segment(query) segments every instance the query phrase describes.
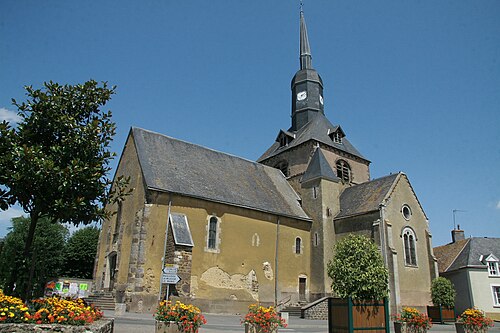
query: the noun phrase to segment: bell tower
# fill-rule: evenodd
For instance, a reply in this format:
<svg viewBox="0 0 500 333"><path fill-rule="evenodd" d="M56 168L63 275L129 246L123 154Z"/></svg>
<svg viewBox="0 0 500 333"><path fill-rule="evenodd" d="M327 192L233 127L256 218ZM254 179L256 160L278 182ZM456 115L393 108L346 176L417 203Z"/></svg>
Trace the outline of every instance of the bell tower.
<svg viewBox="0 0 500 333"><path fill-rule="evenodd" d="M310 121L319 113L324 114L323 83L321 78L317 72L312 66L312 59L305 20L302 8L300 14L300 70L296 73L291 82L292 98L292 124L291 131L297 131Z"/></svg>

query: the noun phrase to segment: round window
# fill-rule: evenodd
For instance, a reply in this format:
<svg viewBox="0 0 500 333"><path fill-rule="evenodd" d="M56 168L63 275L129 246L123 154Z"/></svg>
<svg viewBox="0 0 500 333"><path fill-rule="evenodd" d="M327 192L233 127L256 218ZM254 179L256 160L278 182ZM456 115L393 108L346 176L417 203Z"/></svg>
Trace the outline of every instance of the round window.
<svg viewBox="0 0 500 333"><path fill-rule="evenodd" d="M404 205L402 208L402 214L405 219L408 220L410 219L412 214L411 211L410 207L408 205Z"/></svg>

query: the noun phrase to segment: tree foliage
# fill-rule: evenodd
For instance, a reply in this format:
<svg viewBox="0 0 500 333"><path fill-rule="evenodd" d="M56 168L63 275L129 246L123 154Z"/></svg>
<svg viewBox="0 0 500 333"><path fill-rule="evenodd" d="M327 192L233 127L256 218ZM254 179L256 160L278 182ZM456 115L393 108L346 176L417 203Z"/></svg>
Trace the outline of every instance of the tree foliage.
<svg viewBox="0 0 500 333"><path fill-rule="evenodd" d="M33 246L34 259L37 263L34 271L32 289L30 292L34 297L42 296L45 284L49 280L58 276L64 261L64 245L69 232L63 225L51 223L47 218L43 218L38 221ZM16 286L23 285L24 280L28 278L26 271L21 271L22 267L16 264L17 263L26 260L29 267L31 259L23 258L24 242L27 236L30 223L29 218L21 217L12 219L13 225L10 232L5 236L3 248L0 254L0 288L5 287L11 277L13 272L17 271L16 278L14 282Z"/></svg>
<svg viewBox="0 0 500 333"><path fill-rule="evenodd" d="M108 148L115 133L115 125L111 118L111 112L101 110L114 93L114 87L109 89L105 82L101 86L96 82L91 80L83 84L71 85L61 85L52 82L46 83L42 89L35 89L30 86L26 87L27 100L23 102L12 101L22 119L16 128L11 128L4 122L0 127L0 208L4 209L9 204L18 203L31 218L28 233L25 239L24 258L29 258L37 223L40 218L45 218L52 222L66 222L85 225L109 216L104 207L111 181L107 175L110 169L109 163L114 155ZM25 285L17 286L15 294L27 298L31 296L23 291L31 290L31 282L34 272L34 260L29 268L25 266L26 259L16 264L30 271ZM14 281L18 280L14 272L6 291L11 291Z"/></svg>
<svg viewBox="0 0 500 333"><path fill-rule="evenodd" d="M385 266L381 255L377 246L368 238L363 236L351 234L337 242L334 247L334 256L329 262L327 266L327 270L329 277L333 280L332 285L332 289L338 297L344 298L351 297L354 299L382 299L388 295L388 271Z"/></svg>
<svg viewBox="0 0 500 333"><path fill-rule="evenodd" d="M65 249L64 268L61 274L68 277L76 278L91 279L93 274L94 262L97 250L97 246L99 235L99 229L95 227L85 227L74 232L69 238L66 244Z"/></svg>
<svg viewBox="0 0 500 333"><path fill-rule="evenodd" d="M435 306L454 307L455 303L456 292L453 283L449 280L443 277L437 277L432 281L431 288L431 295L432 301Z"/></svg>

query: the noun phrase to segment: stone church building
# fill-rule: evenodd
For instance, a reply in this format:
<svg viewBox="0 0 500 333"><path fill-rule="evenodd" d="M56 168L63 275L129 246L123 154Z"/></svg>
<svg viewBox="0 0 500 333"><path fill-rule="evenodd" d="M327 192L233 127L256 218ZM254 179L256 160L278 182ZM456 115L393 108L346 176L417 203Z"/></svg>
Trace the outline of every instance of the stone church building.
<svg viewBox="0 0 500 333"><path fill-rule="evenodd" d="M279 130L275 142L254 162L139 128L131 128L115 174L130 177L134 192L125 201L109 209L118 213L102 225L94 276L94 290L112 292L117 302L126 304L129 311L153 311L159 298L165 296L167 285L160 283L163 265L176 268L180 281L167 287L170 293L209 312L244 312L249 304L307 303L331 294L331 281L326 273L326 264L332 257L332 244L349 233L363 234L375 241L390 272L390 302L392 312L404 305L422 308L430 303L430 281L437 276L436 260L433 254L428 220L406 175L401 172L376 179L370 179L370 161L353 146L340 125L334 125L325 117L322 79L313 67L306 26L302 11L300 17L300 68L292 79L292 124L287 130Z"/></svg>

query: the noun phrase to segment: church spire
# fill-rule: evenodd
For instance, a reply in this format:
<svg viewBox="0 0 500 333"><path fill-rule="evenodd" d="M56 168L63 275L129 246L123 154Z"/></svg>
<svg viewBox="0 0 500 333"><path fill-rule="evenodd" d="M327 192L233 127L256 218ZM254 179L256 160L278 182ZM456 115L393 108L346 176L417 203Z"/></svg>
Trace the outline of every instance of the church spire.
<svg viewBox="0 0 500 333"><path fill-rule="evenodd" d="M307 29L304 17L304 14L301 5L300 18L300 69L312 69L312 59L309 42L308 38Z"/></svg>
<svg viewBox="0 0 500 333"><path fill-rule="evenodd" d="M300 68L293 78L291 83L292 97L292 122L291 131L297 131L314 118L319 113L324 114L323 85L321 78L317 72L312 68L312 59L307 31L304 15L301 3L300 18Z"/></svg>

